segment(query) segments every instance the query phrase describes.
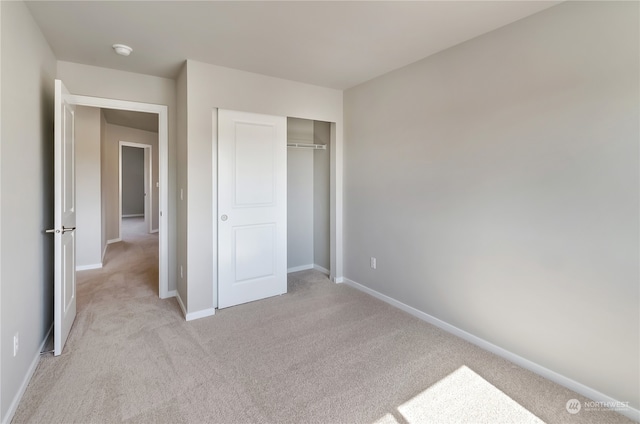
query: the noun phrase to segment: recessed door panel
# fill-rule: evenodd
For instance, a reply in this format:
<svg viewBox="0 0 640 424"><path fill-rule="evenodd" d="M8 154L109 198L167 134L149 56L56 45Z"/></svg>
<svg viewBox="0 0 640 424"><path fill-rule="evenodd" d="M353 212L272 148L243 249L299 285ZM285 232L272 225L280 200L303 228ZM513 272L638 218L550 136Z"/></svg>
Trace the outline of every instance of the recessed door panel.
<svg viewBox="0 0 640 424"><path fill-rule="evenodd" d="M235 272L236 283L240 283L264 278L273 277L277 268L277 261L276 228L275 224L258 225L239 227L234 228Z"/></svg>
<svg viewBox="0 0 640 424"><path fill-rule="evenodd" d="M270 142L276 135L277 128L271 125L261 125L248 122L236 122L235 127L236 134L235 141L235 207L269 206L274 204L277 180L275 168L277 148Z"/></svg>
<svg viewBox="0 0 640 424"><path fill-rule="evenodd" d="M76 294L75 261L75 251L74 247L75 243L75 232L74 231L63 235L63 259L64 264L63 271L64 272L63 279L63 293L62 297L64 300L64 304L63 308L65 313L67 313L74 303Z"/></svg>

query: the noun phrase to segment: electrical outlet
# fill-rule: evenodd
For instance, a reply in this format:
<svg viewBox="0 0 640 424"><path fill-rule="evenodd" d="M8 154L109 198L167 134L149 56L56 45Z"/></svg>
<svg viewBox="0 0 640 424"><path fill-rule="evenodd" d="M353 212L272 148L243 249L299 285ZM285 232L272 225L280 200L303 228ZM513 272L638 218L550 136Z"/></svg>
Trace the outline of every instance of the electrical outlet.
<svg viewBox="0 0 640 424"><path fill-rule="evenodd" d="M19 334L17 331L15 335L14 335L13 354L14 358L17 355L19 347Z"/></svg>
<svg viewBox="0 0 640 424"><path fill-rule="evenodd" d="M372 269L376 269L377 267L377 261L375 257L371 257L370 260L370 266Z"/></svg>

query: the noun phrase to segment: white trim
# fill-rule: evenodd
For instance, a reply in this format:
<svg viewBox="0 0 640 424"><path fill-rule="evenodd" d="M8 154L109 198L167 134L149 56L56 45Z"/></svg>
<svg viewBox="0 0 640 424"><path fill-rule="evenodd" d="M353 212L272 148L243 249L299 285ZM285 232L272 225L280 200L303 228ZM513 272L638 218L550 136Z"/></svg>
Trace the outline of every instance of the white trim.
<svg viewBox="0 0 640 424"><path fill-rule="evenodd" d="M123 213L122 218L129 218L142 217L146 216L143 214L124 214Z"/></svg>
<svg viewBox="0 0 640 424"><path fill-rule="evenodd" d="M183 315L186 318L187 315L186 308L179 294L180 293L176 293L176 298L181 310L182 310Z"/></svg>
<svg viewBox="0 0 640 424"><path fill-rule="evenodd" d="M288 268L286 273L290 273L314 269L319 271L325 274L325 275L329 275L331 273L326 269L316 264L306 264L308 265L304 265Z"/></svg>
<svg viewBox="0 0 640 424"><path fill-rule="evenodd" d="M101 260L102 264L104 264L104 260L107 250L109 244L108 241L106 245L105 243L105 247L104 247Z"/></svg>
<svg viewBox="0 0 640 424"><path fill-rule="evenodd" d="M103 264L101 263L96 263L98 264L82 265L76 266L76 271L80 271L97 269L101 269L103 266Z"/></svg>
<svg viewBox="0 0 640 424"><path fill-rule="evenodd" d="M53 330L53 324L52 324L46 334L35 356L30 365L21 385L12 402L1 424L9 424L12 420L19 404L35 371L39 362L41 354Z"/></svg>
<svg viewBox="0 0 640 424"><path fill-rule="evenodd" d="M327 269L316 264L313 264L313 269L314 269L321 272L326 275L330 275L330 273Z"/></svg>
<svg viewBox="0 0 640 424"><path fill-rule="evenodd" d="M150 233L158 233L159 231L159 230L157 227L156 229L152 229Z"/></svg>
<svg viewBox="0 0 640 424"><path fill-rule="evenodd" d="M186 314L186 321L190 321L215 315L215 308L209 308L195 312Z"/></svg>
<svg viewBox="0 0 640 424"><path fill-rule="evenodd" d="M177 297L177 290L172 290L167 292L167 297L164 299L168 298L175 297Z"/></svg>
<svg viewBox="0 0 640 424"><path fill-rule="evenodd" d="M186 308L178 292L174 290L175 296L186 320L186 321L190 321L194 320L215 315L215 308L210 308L191 313L187 313Z"/></svg>
<svg viewBox="0 0 640 424"><path fill-rule="evenodd" d="M308 265L303 265L289 268L287 269L287 273L291 273L296 272L313 269L314 265L312 264L306 264Z"/></svg>
<svg viewBox="0 0 640 424"><path fill-rule="evenodd" d="M408 305L347 278L344 279L345 284L370 295L410 314L422 320L494 354L567 388L590 399L600 402L616 402L616 400L594 389L531 361L461 329ZM632 407L624 409L615 411L636 421L640 420L640 411Z"/></svg>
<svg viewBox="0 0 640 424"><path fill-rule="evenodd" d="M219 215L218 206L218 108L212 108L212 169L211 175L212 181L212 200L213 204L212 211L213 233L212 242L212 259L211 263L213 280L212 301L213 308L218 307L219 303L219 286L218 263L219 259L218 244L218 213ZM179 198L182 202L182 187L180 190ZM184 206L186 211L187 206ZM188 257L185 259L188 261Z"/></svg>
<svg viewBox="0 0 640 424"><path fill-rule="evenodd" d="M343 280L343 152L344 146L343 129L344 121L339 126L337 122L331 122L330 135L330 173L329 177L330 181L330 258L330 275L335 276L335 282L340 284Z"/></svg>
<svg viewBox="0 0 640 424"><path fill-rule="evenodd" d="M330 275L330 281L334 282L332 283L340 284L346 281L344 277L336 277L332 275Z"/></svg>
<svg viewBox="0 0 640 424"><path fill-rule="evenodd" d="M168 105L163 105L128 101L78 95L70 95L68 99L70 103L83 106L154 113L158 114L158 133L159 167L159 298L166 298L168 291L169 266L168 239L169 230L168 221L168 213L169 209L168 198L169 181L168 176L169 171L168 160Z"/></svg>
<svg viewBox="0 0 640 424"><path fill-rule="evenodd" d="M123 241L122 240L121 238L117 238L115 239L111 239L107 241L107 245L119 242ZM106 253L106 249L105 247L105 251Z"/></svg>

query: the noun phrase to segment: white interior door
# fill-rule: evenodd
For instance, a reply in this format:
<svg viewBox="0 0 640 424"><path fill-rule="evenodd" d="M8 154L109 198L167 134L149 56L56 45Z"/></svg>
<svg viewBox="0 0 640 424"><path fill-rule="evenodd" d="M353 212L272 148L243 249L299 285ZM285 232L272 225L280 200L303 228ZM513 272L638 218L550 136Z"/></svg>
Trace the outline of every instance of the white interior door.
<svg viewBox="0 0 640 424"><path fill-rule="evenodd" d="M55 80L54 145L54 229L49 231L54 232L54 355L60 355L63 349L76 315L75 234L76 219L75 194L75 172L74 107L66 101L69 94L61 80Z"/></svg>
<svg viewBox="0 0 640 424"><path fill-rule="evenodd" d="M223 308L286 293L287 289L287 175L286 118L226 110L219 110L218 115L218 307Z"/></svg>

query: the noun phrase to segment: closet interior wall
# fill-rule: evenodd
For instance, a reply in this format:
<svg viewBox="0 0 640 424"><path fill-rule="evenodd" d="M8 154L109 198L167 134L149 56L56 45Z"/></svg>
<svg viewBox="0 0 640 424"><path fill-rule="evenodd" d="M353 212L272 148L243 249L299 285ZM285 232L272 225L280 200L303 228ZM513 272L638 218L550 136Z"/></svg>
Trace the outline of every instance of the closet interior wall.
<svg viewBox="0 0 640 424"><path fill-rule="evenodd" d="M288 182L287 198L288 226L288 271L292 272L314 268L329 274L329 257L329 214L330 128L330 123L296 118L288 118L287 127L287 143L316 144L325 145L326 149L301 148L291 147L287 148Z"/></svg>

